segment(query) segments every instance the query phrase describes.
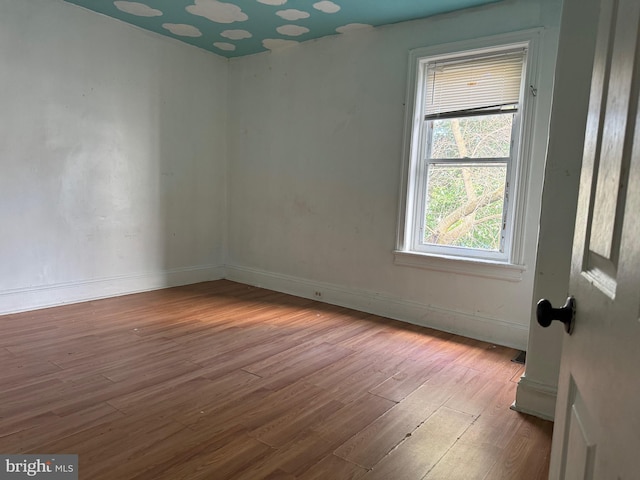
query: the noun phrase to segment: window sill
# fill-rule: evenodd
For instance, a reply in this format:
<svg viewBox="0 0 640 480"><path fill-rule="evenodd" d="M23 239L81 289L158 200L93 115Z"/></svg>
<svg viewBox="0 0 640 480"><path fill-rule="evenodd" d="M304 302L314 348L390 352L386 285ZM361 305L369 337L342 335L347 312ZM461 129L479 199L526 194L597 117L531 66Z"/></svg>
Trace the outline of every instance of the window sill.
<svg viewBox="0 0 640 480"><path fill-rule="evenodd" d="M394 253L394 265L413 267L480 277L517 282L521 281L523 272L526 271L526 266L480 259L466 258L401 251L396 250Z"/></svg>

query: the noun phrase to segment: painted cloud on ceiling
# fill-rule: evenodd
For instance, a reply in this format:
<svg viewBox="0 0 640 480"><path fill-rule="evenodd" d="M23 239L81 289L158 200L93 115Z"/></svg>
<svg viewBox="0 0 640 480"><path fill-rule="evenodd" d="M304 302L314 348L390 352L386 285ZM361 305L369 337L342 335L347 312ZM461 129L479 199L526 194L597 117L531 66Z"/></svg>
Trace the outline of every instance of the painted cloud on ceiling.
<svg viewBox="0 0 640 480"><path fill-rule="evenodd" d="M347 33L353 31L373 28L371 25L358 23L351 23L353 24L349 24L342 26L336 28L336 32L341 33Z"/></svg>
<svg viewBox="0 0 640 480"><path fill-rule="evenodd" d="M163 23L162 27L176 35L188 37L198 37L202 36L202 32L197 28L191 25L183 24Z"/></svg>
<svg viewBox="0 0 640 480"><path fill-rule="evenodd" d="M285 4L288 1L286 0L256 0L259 2L264 4L269 5L277 6Z"/></svg>
<svg viewBox="0 0 640 480"><path fill-rule="evenodd" d="M233 40L240 40L250 38L252 37L252 35L249 31L243 30L226 30L222 32L219 34L223 37Z"/></svg>
<svg viewBox="0 0 640 480"><path fill-rule="evenodd" d="M234 4L221 2L216 0L195 0L195 3L186 7L187 12L204 17L214 22L227 24L228 23L247 21L248 17L242 10L241 8Z"/></svg>
<svg viewBox="0 0 640 480"><path fill-rule="evenodd" d="M292 36L298 36L309 32L310 30L305 27L294 25L284 25L276 28L277 32L283 35Z"/></svg>
<svg viewBox="0 0 640 480"><path fill-rule="evenodd" d="M277 11L276 14L282 18L291 21L295 21L301 19L308 18L310 17L310 13L295 9L287 9L285 10Z"/></svg>
<svg viewBox="0 0 640 480"><path fill-rule="evenodd" d="M331 1L325 0L312 4L314 8L321 11L325 13L334 13L338 12L341 8L340 6Z"/></svg>
<svg viewBox="0 0 640 480"><path fill-rule="evenodd" d="M162 16L163 12L159 10L152 8L145 4L137 2L123 1L115 1L114 4L118 9L126 13L138 16L145 17L149 17Z"/></svg>

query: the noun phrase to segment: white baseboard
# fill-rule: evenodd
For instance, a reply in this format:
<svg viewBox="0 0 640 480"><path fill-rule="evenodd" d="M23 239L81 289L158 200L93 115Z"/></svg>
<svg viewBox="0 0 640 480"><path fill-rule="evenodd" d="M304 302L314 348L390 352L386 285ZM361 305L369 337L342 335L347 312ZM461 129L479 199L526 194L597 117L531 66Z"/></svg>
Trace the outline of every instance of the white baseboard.
<svg viewBox="0 0 640 480"><path fill-rule="evenodd" d="M410 323L523 350L526 350L528 331L526 327L490 317L448 309L364 290L349 289L336 285L239 266L225 266L209 265L174 269L160 272L137 275L131 275L11 290L0 291L0 315L19 312L164 288L226 278L234 281L354 309Z"/></svg>
<svg viewBox="0 0 640 480"><path fill-rule="evenodd" d="M226 265L226 279L332 304L346 307L410 323L522 350L527 349L528 327L507 322L499 319L434 306L368 291L343 288L339 286L286 275L273 273L247 267Z"/></svg>
<svg viewBox="0 0 640 480"><path fill-rule="evenodd" d="M557 395L557 388L550 386L528 379L526 375L521 377L517 388L516 399L511 408L516 411L532 415L547 420L554 421L556 399Z"/></svg>
<svg viewBox="0 0 640 480"><path fill-rule="evenodd" d="M20 289L0 291L0 314L8 314L97 299L117 296L171 287L221 279L225 277L225 270L223 266L205 265L179 268L157 272L135 275L129 275L60 284L48 285Z"/></svg>

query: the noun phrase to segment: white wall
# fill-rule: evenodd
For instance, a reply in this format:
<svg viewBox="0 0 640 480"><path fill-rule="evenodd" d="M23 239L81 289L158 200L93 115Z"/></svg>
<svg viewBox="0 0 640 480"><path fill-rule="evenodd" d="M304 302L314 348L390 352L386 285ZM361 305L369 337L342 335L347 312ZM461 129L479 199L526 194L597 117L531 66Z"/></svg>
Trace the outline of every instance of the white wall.
<svg viewBox="0 0 640 480"><path fill-rule="evenodd" d="M225 208L227 60L56 0L3 0L0 4L0 89L2 100L0 120L0 313L208 279L222 276Z"/></svg>
<svg viewBox="0 0 640 480"><path fill-rule="evenodd" d="M534 299L548 298L556 308L562 306L570 293L569 286L571 255L587 113L599 10L599 0L571 0L564 2L553 97L541 214L537 264L535 271ZM519 382L516 404L518 410L550 419L554 417L562 342L565 335L563 326L557 321L545 329L539 326L532 311L532 321L527 352L528 356L526 373Z"/></svg>
<svg viewBox="0 0 640 480"><path fill-rule="evenodd" d="M230 62L229 171L229 236L227 277L311 297L319 295L328 301L525 349L530 321L539 212L560 9L560 0L513 0L469 11L327 38L267 54L235 59ZM525 271L521 281L516 282L394 265L393 256L397 226L408 51L415 48L533 28L544 27L539 66L537 109L526 214Z"/></svg>

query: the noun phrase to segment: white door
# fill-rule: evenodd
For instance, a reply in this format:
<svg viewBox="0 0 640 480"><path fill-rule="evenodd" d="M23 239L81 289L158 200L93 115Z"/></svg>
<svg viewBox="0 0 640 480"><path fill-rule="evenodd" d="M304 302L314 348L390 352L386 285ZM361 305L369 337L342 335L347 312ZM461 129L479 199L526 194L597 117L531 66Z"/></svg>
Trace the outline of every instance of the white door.
<svg viewBox="0 0 640 480"><path fill-rule="evenodd" d="M570 292L575 298L577 308L573 333L564 337L550 472L550 479L638 480L640 476L640 121L638 105L640 85L640 0L602 0L594 66L573 250Z"/></svg>

